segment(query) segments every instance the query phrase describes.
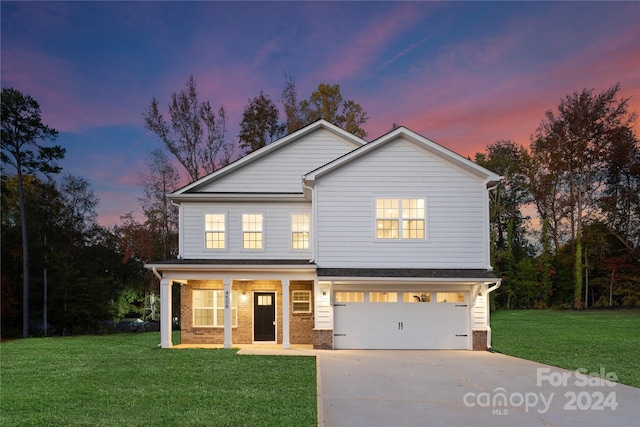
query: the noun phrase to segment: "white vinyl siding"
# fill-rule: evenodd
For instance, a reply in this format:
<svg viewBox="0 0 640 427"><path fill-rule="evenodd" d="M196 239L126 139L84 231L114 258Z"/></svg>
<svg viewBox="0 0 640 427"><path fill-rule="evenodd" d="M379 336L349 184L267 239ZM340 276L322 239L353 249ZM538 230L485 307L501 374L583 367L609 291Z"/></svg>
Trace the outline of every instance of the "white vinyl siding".
<svg viewBox="0 0 640 427"><path fill-rule="evenodd" d="M363 268L486 268L488 264L488 223L486 205L487 194L485 184L462 170L407 141L401 140L388 144L317 179L315 188L317 204L316 209L317 218L315 235L318 240L316 257L318 265L325 267L346 268L356 266ZM375 218L375 198L399 193L426 199L425 228L428 239L394 240L387 241L376 239L372 218Z"/></svg>
<svg viewBox="0 0 640 427"><path fill-rule="evenodd" d="M182 250L181 257L191 259L206 259L210 258L223 259L313 259L311 244L308 249L292 250L292 230L291 226L292 214L306 214L311 216L311 202L250 203L222 203L182 202L181 209L183 215L181 222L182 233L180 237ZM213 250L205 248L205 215L225 209L226 215L226 250ZM262 212L263 218L263 250L243 250L242 214Z"/></svg>
<svg viewBox="0 0 640 427"><path fill-rule="evenodd" d="M231 192L244 193L248 192L279 193L302 193L301 176L357 148L353 143L346 141L329 131L322 129L269 153L255 162L248 164L228 175L215 180L211 185L202 187L199 191Z"/></svg>

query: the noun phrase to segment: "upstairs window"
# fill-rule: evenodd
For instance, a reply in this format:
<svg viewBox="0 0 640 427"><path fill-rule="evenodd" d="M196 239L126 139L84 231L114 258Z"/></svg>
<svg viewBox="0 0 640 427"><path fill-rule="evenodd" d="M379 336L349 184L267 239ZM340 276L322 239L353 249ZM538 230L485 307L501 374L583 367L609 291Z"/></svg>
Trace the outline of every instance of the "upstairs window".
<svg viewBox="0 0 640 427"><path fill-rule="evenodd" d="M305 250L309 249L309 235L310 225L309 214L292 214L292 249L297 250Z"/></svg>
<svg viewBox="0 0 640 427"><path fill-rule="evenodd" d="M401 239L408 240L425 239L425 199L417 198L396 199L394 198L378 198L376 201L376 238L383 240L397 240Z"/></svg>
<svg viewBox="0 0 640 427"><path fill-rule="evenodd" d="M242 225L243 249L263 249L263 214L242 214Z"/></svg>
<svg viewBox="0 0 640 427"><path fill-rule="evenodd" d="M225 214L205 214L205 245L206 249L225 249L226 245L226 225Z"/></svg>

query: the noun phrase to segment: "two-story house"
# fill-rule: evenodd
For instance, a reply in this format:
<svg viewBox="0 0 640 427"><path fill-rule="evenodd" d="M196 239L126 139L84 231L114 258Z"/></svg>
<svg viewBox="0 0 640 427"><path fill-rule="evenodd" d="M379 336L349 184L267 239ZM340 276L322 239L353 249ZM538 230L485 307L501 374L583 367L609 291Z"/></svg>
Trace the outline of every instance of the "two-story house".
<svg viewBox="0 0 640 427"><path fill-rule="evenodd" d="M487 349L490 343L488 294L501 284L490 267L489 193L502 177L402 126L369 143L321 119L169 195L179 207L179 258L147 265L161 281L161 347L171 347L172 286L180 286L181 343L217 343L226 346L251 343L277 343L288 349L293 344L311 344L318 349Z"/></svg>

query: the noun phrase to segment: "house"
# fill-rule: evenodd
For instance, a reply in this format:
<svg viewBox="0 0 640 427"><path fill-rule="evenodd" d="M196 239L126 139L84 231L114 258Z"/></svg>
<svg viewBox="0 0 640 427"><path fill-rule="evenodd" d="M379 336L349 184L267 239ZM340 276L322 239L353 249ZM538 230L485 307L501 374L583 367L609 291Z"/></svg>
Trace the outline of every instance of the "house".
<svg viewBox="0 0 640 427"><path fill-rule="evenodd" d="M491 344L488 295L501 284L490 267L489 193L502 177L402 126L369 143L321 119L169 195L170 199L179 206L179 259L147 264L161 282L161 347L171 347L172 287L180 286L181 343L216 343L229 347L239 343L278 343L284 348L297 344L310 344L319 349L461 349L486 350Z"/></svg>

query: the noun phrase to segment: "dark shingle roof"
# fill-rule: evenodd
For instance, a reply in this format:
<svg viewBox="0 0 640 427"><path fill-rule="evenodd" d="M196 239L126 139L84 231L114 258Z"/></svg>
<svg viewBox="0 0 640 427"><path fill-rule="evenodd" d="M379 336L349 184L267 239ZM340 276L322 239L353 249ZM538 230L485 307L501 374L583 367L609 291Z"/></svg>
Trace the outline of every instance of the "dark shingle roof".
<svg viewBox="0 0 640 427"><path fill-rule="evenodd" d="M264 259L187 259L171 259L157 262L151 262L148 264L159 265L236 265L303 265L312 266L316 265L308 260L301 259L289 260L278 259L274 260Z"/></svg>

